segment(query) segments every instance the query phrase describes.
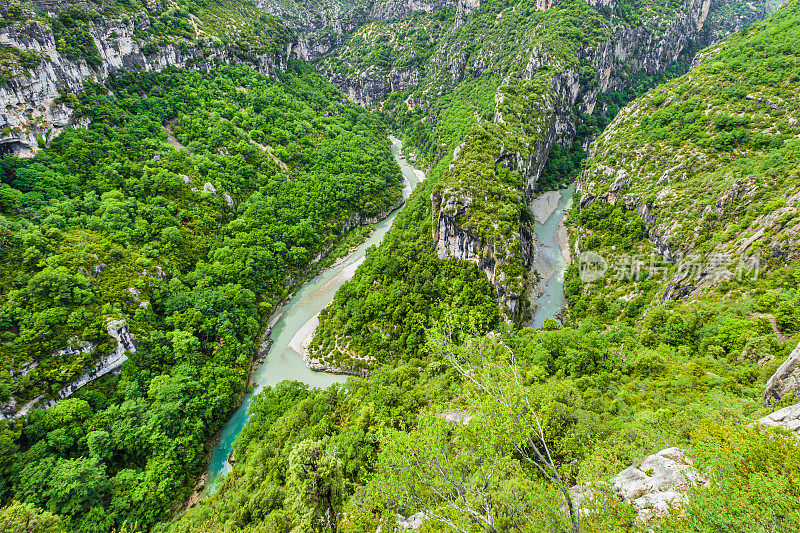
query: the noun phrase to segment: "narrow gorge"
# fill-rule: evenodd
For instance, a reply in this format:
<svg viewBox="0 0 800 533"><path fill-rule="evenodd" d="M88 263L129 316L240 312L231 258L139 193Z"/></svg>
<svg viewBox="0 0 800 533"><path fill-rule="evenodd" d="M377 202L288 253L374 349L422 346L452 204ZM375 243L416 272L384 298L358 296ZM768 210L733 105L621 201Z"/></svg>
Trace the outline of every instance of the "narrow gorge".
<svg viewBox="0 0 800 533"><path fill-rule="evenodd" d="M319 533L473 531L526 533L752 531L789 533L800 528L798 385L800 381L800 174L800 0L637 0L0 0L0 329L0 528L37 533Z"/></svg>

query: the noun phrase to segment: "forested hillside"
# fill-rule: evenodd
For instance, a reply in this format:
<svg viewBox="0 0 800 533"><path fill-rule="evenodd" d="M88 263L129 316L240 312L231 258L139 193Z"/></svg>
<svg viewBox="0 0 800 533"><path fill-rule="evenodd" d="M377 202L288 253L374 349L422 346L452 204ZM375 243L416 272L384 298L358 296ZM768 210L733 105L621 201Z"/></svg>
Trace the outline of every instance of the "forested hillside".
<svg viewBox="0 0 800 533"><path fill-rule="evenodd" d="M733 275L740 260L757 257L762 269L777 270L793 260L797 247L797 212L800 160L800 129L798 113L800 70L792 9L777 11L766 27L756 27L700 54L700 65L685 76L657 88L624 110L597 141L578 182L583 210L576 220L581 228L578 248L607 254L612 263L621 264L615 255L631 249L609 250L619 242L609 235L603 219L610 216L611 208L597 202L613 203L637 214L648 223L648 232L666 258L689 258L693 268L674 269L659 278L659 296L697 295L720 281L713 265L723 261ZM631 290L629 283L622 283L617 291L597 287L607 296L621 296ZM778 321L787 328L791 319L781 317Z"/></svg>
<svg viewBox="0 0 800 533"><path fill-rule="evenodd" d="M134 340L120 374L93 382L46 410L32 409L23 422L3 422L0 497L28 502L64 517L64 528L73 531L105 531L126 521L143 529L167 517L191 490L192 479L203 466L208 443L242 396L269 311L316 267L321 254L340 243L345 220L355 213L371 218L386 212L400 200L401 175L391 157L384 126L372 115L345 100L340 92L300 62L272 80L244 66L221 67L208 74L175 69L110 77L105 85L87 85L81 93L63 95L77 116L90 119L88 128L67 129L31 159L2 159L2 331L0 400L7 415L62 397L115 346L106 329L110 323L124 323Z"/></svg>
<svg viewBox="0 0 800 533"><path fill-rule="evenodd" d="M377 106L388 122L400 132L418 162L431 168L424 189L416 192L427 200L413 204L422 211L402 214L397 226L413 225L405 237L375 253L324 314L313 351L345 366L364 366L364 361L383 363L404 353L397 348L420 336L420 325L432 327L440 313L415 310L405 302L424 299L423 287L413 277L422 265L448 258L466 259L484 272L494 288L502 316L522 325L531 317L531 304L526 294L538 276L531 268L536 255L529 204L539 190L573 180L590 141L605 127L621 105L665 79L685 72L704 39L756 19L760 9L714 2L677 4L668 6L615 4L600 8L579 0L563 1L543 10L534 2L489 1L474 5L463 4L406 19L370 23L352 34L340 51L317 60L321 69L355 99L371 104L386 94L360 85L360 78L375 80L389 74L394 91ZM478 321L489 325L494 319L490 312ZM452 266L451 280L456 280L458 267ZM385 275L392 264L394 276Z"/></svg>
<svg viewBox="0 0 800 533"><path fill-rule="evenodd" d="M213 0L168 2L37 0L0 5L0 100L3 104L0 175L0 532L234 533L383 532L800 532L800 325L796 227L800 160L800 0L782 6L738 0L559 0ZM402 138L407 159L426 172L380 245L364 249L329 306L322 310L307 358L353 376L323 391L289 380L254 395L229 459L231 471L218 487L203 475L213 450L224 450L221 429L255 385L252 372L270 350L272 330L286 327L292 293L367 237L371 226L402 204L404 179L387 141L389 131ZM564 309L537 330L527 326L539 302L530 290L542 277L534 201L545 191L575 182L576 191L558 252L565 255ZM290 329L298 355L323 303ZM309 290L334 281L321 276Z"/></svg>
<svg viewBox="0 0 800 533"><path fill-rule="evenodd" d="M700 67L643 95L622 111L593 146L580 180L583 196L570 216L571 248L608 255L612 267L618 256L654 257L662 279L642 265L643 278L618 280L617 270L584 285L579 276L579 256L568 279L569 314L563 325L551 319L538 331L498 321L497 309L460 307L450 296L428 300L419 275L430 256L441 273L475 270L474 264L435 260L427 200L451 162L445 158L414 195L387 239L337 296L316 337L320 343L332 343L325 320L338 320L341 327L362 324L351 345L385 358L368 379L350 378L347 387L321 392L286 384L259 395L250 422L235 444L236 466L220 491L172 526L169 531L469 531L797 531L800 526L797 485L800 448L793 433L752 422L797 400L790 394L765 398L765 382L797 345L790 315L798 284L791 241L756 270L751 263L711 283L703 294L671 288L660 302L678 265L671 254L686 251L713 252L737 243L741 236L723 224L709 227L704 241L670 240L658 231L665 220L688 221L690 216L675 209L698 209L717 192L735 190L746 175L770 176L765 191L734 203L738 223L746 229L761 217L783 213L780 227L749 240L769 250L782 230L791 240L794 120L798 82L794 48L800 21L800 3L793 0L769 19L703 53ZM671 149L692 151L698 158L688 176L664 178L663 161L682 162ZM601 194L614 182L602 165L631 177L611 195ZM438 294L449 295L468 285L453 272ZM652 218L631 201L655 192ZM776 417L795 430L798 416L784 409ZM399 308L422 314L416 321L387 314ZM764 119L750 118L749 107L763 105ZM425 304L432 314L427 327L419 327ZM787 117L785 129L766 114ZM687 192L672 199L674 183ZM617 96L609 96L604 105L611 110ZM431 266L427 280L439 279Z"/></svg>
<svg viewBox="0 0 800 533"><path fill-rule="evenodd" d="M276 17L260 11L251 2L236 0L201 2L138 2L116 1L82 2L70 0L33 0L26 2L3 0L0 4L0 95L4 105L4 113L0 122L0 152L30 156L69 125L84 125L60 96L63 91L77 93L86 82L105 80L111 73L119 71L159 70L171 66L208 71L221 63L244 63L252 66L263 74L270 75L285 67L296 37L293 31Z"/></svg>

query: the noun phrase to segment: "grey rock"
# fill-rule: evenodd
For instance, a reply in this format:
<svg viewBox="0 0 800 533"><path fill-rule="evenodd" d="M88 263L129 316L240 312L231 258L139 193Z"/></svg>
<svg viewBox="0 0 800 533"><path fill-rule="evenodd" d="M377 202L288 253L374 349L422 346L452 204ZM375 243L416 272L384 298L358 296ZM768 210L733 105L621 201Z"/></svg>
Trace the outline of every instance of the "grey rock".
<svg viewBox="0 0 800 533"><path fill-rule="evenodd" d="M107 374L119 371L122 365L127 359L127 353L135 353L138 343L130 333L125 322L118 320L112 320L107 323L107 331L110 337L116 340L116 346L110 354L104 357L90 370L80 375L76 380L64 387L55 394L53 398L39 407L45 409L52 407L60 400L67 398L87 384ZM84 341L75 341L71 345L50 355L54 357L62 356L68 353L88 353L94 350L95 346ZM0 417L8 419L21 417L36 406L40 398L36 398L14 413L0 407Z"/></svg>
<svg viewBox="0 0 800 533"><path fill-rule="evenodd" d="M413 514L406 518L402 518L402 516L398 514L398 528L401 530L409 530L418 531L424 524L426 520L425 514L422 512L418 512Z"/></svg>
<svg viewBox="0 0 800 533"><path fill-rule="evenodd" d="M781 427L794 432L800 439L800 403L783 408L768 415L758 420L759 423L772 427Z"/></svg>
<svg viewBox="0 0 800 533"><path fill-rule="evenodd" d="M704 477L694 469L691 462L679 448L671 447L646 457L638 468L633 466L624 470L611 480L615 494L622 499L632 503L637 510L637 523L643 523L653 517L667 514L670 508L682 505L686 499L685 493L692 485L709 483Z"/></svg>
<svg viewBox="0 0 800 533"><path fill-rule="evenodd" d="M468 411L462 410L450 409L446 409L441 415L448 423L452 423L468 425L473 418Z"/></svg>
<svg viewBox="0 0 800 533"><path fill-rule="evenodd" d="M234 204L233 200L229 194L227 193L222 193L222 197L224 201L225 201L229 208L233 209L234 208Z"/></svg>
<svg viewBox="0 0 800 533"><path fill-rule="evenodd" d="M12 396L6 401L0 404L0 419L7 419L11 418L16 414L19 409L16 399Z"/></svg>
<svg viewBox="0 0 800 533"><path fill-rule="evenodd" d="M800 398L800 344L792 352L787 359L770 378L767 382L764 397L764 406L768 406L775 401L779 400L791 392L796 398Z"/></svg>

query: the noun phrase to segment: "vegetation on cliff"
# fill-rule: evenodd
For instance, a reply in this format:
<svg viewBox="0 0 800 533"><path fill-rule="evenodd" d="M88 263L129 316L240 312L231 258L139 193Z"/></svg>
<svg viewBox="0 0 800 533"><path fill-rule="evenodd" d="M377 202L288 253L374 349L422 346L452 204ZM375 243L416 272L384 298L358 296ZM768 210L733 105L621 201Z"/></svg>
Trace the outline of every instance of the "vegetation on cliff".
<svg viewBox="0 0 800 533"><path fill-rule="evenodd" d="M797 206L800 199L800 129L797 104L800 73L797 52L798 33L796 4L789 4L769 19L701 53L702 63L687 74L653 90L626 108L597 140L578 182L584 208L573 216L578 249L596 251L609 261L609 276L583 287L577 309L586 309L586 302L602 295L612 309L623 310L635 300L641 313L642 297L649 302L670 292L685 295L741 288L741 268L780 271L794 256L797 240ZM648 233L660 243L658 249L645 242L641 247L619 246L626 239L642 237L623 230L611 217L645 217ZM742 287L743 292L768 291L775 302L762 306L784 315L794 293L782 289L782 281L763 281ZM651 252L657 256L658 275L651 280L634 280L624 274L632 256L649 270ZM781 317L780 322L788 325L791 319ZM570 273L577 279L577 267Z"/></svg>
<svg viewBox="0 0 800 533"><path fill-rule="evenodd" d="M43 5L35 2L2 1L0 5L0 27L10 32L28 33L32 36L45 32L51 33L58 52L63 58L76 63L85 62L92 70L98 70L104 62L94 37L101 37L110 44L126 48L128 40L134 42L145 55L153 55L169 45L183 53L193 50L199 51L197 62L202 62L216 48L231 49L239 61L255 63L262 57L286 57L287 45L295 39L294 32L280 19L257 8L253 3L242 0L212 0L198 3L181 0L169 3L157 2L143 6L138 2L117 1L97 4L96 9L87 4L65 2ZM17 63L24 69L34 69L39 63L26 56ZM36 44L27 52L36 54Z"/></svg>

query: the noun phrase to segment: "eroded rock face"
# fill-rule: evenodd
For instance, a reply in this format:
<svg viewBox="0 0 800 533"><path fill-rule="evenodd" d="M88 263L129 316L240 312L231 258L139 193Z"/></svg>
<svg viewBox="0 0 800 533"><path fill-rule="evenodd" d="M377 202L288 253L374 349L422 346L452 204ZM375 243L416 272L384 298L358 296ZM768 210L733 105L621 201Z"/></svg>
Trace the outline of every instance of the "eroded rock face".
<svg viewBox="0 0 800 533"><path fill-rule="evenodd" d="M370 72L362 73L356 77L344 76L337 74L330 77L330 81L344 93L350 101L357 103L363 106L368 107L376 103L387 95L396 92L401 92L418 84L420 80L420 72L412 67L393 72L387 77L376 75Z"/></svg>
<svg viewBox="0 0 800 533"><path fill-rule="evenodd" d="M519 308L520 293L508 290L506 276L498 266L497 257L505 257L506 251L501 249L502 243L482 243L477 235L470 230L461 226L459 220L471 206L471 198L467 196L457 197L448 195L446 190L441 194L431 194L433 223L432 230L437 255L440 259L455 258L473 262L486 273L488 279L494 286L497 293L499 305L509 313L510 317L515 317ZM533 240L528 226L521 226L518 233L512 236L513 241L519 240L519 245L523 255L527 259L525 266L530 266L529 260L532 256Z"/></svg>
<svg viewBox="0 0 800 533"><path fill-rule="evenodd" d="M58 392L55 397L41 407L46 409L53 406L58 401L68 397L85 385L105 375L118 371L127 359L127 353L136 353L136 344L125 323L119 320L109 321L107 331L110 337L116 340L116 345L114 349L109 355L102 358L94 368L86 372Z"/></svg>
<svg viewBox="0 0 800 533"><path fill-rule="evenodd" d="M235 54L235 49L214 40L193 47L179 48L171 44L160 46L156 52L151 54L142 51L140 42L135 38L135 33L150 27L149 19L143 12L125 19L101 21L87 25L87 32L93 37L103 63L96 70L82 60L70 61L58 52L54 36L49 26L37 21L19 22L0 29L0 43L24 51L30 50L42 53L44 58L35 69L18 71L0 87L0 101L5 105L0 112L0 152L12 152L22 156L30 156L41 147L39 141L47 143L68 125L86 125L72 117L72 111L60 97L59 88L76 94L88 80L102 81L113 71L160 70L169 66L186 67L208 70L218 63L241 62ZM261 73L272 76L276 70L286 68L286 58L280 55L259 56L252 65Z"/></svg>
<svg viewBox="0 0 800 533"><path fill-rule="evenodd" d="M785 362L784 362L767 382L764 399L764 406L767 406L789 394L794 394L794 398L800 398L800 344L792 352Z"/></svg>
<svg viewBox="0 0 800 533"><path fill-rule="evenodd" d="M680 449L672 447L646 457L638 468L633 466L624 470L611 480L615 494L624 500L632 503L638 512L637 522L643 523L653 517L667 514L670 508L682 505L686 500L686 491L692 486L709 482L693 468L691 460Z"/></svg>
<svg viewBox="0 0 800 533"><path fill-rule="evenodd" d="M415 12L431 13L443 7L455 6L458 13L469 14L480 6L480 0L358 0L347 2L340 0L300 0L291 3L279 0L257 0L258 7L283 19L296 31L299 37L288 49L290 57L311 60L315 59L328 52L344 41L346 35L369 20L384 20L404 18ZM383 81L370 77L368 81L362 78L361 83L384 87ZM351 80L340 78L342 92L348 93L346 89ZM357 80L353 80L352 87L358 87Z"/></svg>
<svg viewBox="0 0 800 533"><path fill-rule="evenodd" d="M39 407L46 409L51 407L59 401L68 397L87 384L105 375L119 371L122 365L127 359L127 353L135 353L138 343L133 337L124 322L119 320L108 321L107 329L108 335L116 341L116 346L110 354L100 359L98 363L90 370L82 374L75 380L56 393L53 398ZM0 407L0 418L11 419L21 417L35 407L39 399L38 397L21 408L13 398ZM76 341L75 343L51 355L52 356L60 356L77 353L89 353L95 349L94 345L81 341Z"/></svg>
<svg viewBox="0 0 800 533"><path fill-rule="evenodd" d="M417 513L413 514L406 518L402 518L402 516L398 515L398 528L402 531L407 530L418 531L424 524L426 520L426 516L422 511Z"/></svg>

